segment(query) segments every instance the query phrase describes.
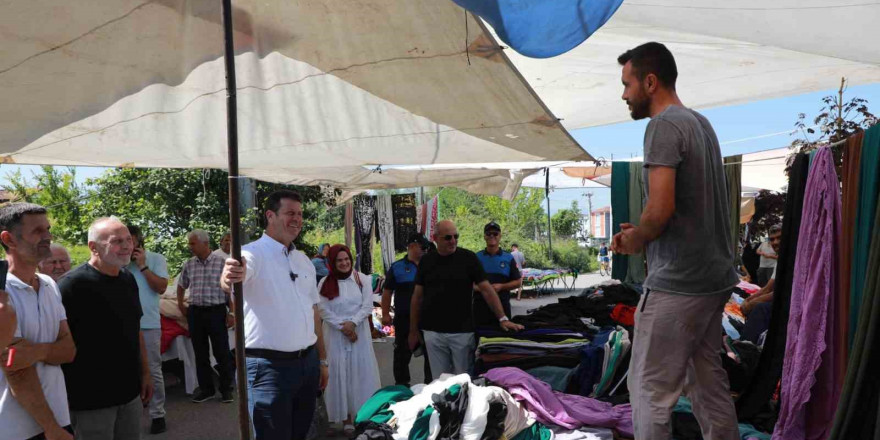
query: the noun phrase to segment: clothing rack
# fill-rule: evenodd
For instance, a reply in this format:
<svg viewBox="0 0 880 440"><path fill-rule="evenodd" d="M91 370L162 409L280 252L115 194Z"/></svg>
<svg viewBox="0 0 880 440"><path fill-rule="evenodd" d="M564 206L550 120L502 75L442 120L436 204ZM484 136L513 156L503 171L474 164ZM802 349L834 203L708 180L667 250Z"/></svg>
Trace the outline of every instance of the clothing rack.
<svg viewBox="0 0 880 440"><path fill-rule="evenodd" d="M786 158L790 155L786 155L784 156L774 156L776 157L758 159L746 161L734 162L724 164L725 166L750 163ZM837 148L841 146L846 143L847 139L846 139L826 145L823 145L820 147ZM752 153L746 153L749 154L754 154ZM769 151L768 149L764 151Z"/></svg>

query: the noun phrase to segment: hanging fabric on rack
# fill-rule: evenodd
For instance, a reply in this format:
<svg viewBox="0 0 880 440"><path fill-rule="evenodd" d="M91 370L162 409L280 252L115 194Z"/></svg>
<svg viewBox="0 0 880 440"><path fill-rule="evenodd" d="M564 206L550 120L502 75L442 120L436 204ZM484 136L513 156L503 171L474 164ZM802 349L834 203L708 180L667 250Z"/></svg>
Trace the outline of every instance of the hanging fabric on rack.
<svg viewBox="0 0 880 440"><path fill-rule="evenodd" d="M425 214L423 218L424 223L423 226L423 233L428 239L432 239L434 235L438 221L439 209L439 196L435 196L426 203Z"/></svg>
<svg viewBox="0 0 880 440"><path fill-rule="evenodd" d="M789 316L784 364L782 377L780 414L772 440L824 440L830 430L840 391L837 358L837 335L838 331L835 293L839 284L838 260L840 229L840 190L832 152L826 147L818 150L814 157L807 183L798 242Z"/></svg>
<svg viewBox="0 0 880 440"><path fill-rule="evenodd" d="M860 163L861 167L859 181L859 203L856 220L853 257L852 262L852 274L850 304L850 346L852 343L857 324L865 280L870 242L874 225L874 214L880 189L880 124L872 127L865 132L862 147Z"/></svg>
<svg viewBox="0 0 880 440"><path fill-rule="evenodd" d="M786 196L781 239L781 246L777 262L777 270L772 307L772 317L755 376L736 402L738 419L745 422L759 414L774 394L782 372L786 345L787 328L795 263L809 164L808 154L797 154L789 172L788 192Z"/></svg>
<svg viewBox="0 0 880 440"><path fill-rule="evenodd" d="M355 267L361 272L367 274L372 273L372 241L375 219L376 218L375 207L376 202L374 196L360 195L354 198L353 203L355 234L354 240L357 254Z"/></svg>
<svg viewBox="0 0 880 440"><path fill-rule="evenodd" d="M880 343L880 228L874 228L870 240L868 264L859 319L851 350L844 387L839 400L840 401L829 440L847 440L851 439L880 440L880 422L878 422L878 408L880 408L880 383L877 379L880 368L880 352L877 348ZM873 220L874 224L880 221L880 204L877 204Z"/></svg>
<svg viewBox="0 0 880 440"><path fill-rule="evenodd" d="M349 249L353 248L351 240L352 240L352 235L354 231L354 219L353 202L349 201L345 203L344 220L344 235L345 233L344 243Z"/></svg>
<svg viewBox="0 0 880 440"><path fill-rule="evenodd" d="M407 247L406 241L410 235L417 232L416 205L416 200L414 192L409 194L397 194L391 196L391 200L393 215L394 243L394 248L395 252L401 252L406 251Z"/></svg>
<svg viewBox="0 0 880 440"><path fill-rule="evenodd" d="M724 158L724 167L726 176L729 200L730 212L731 235L734 255L739 255L739 247L740 221L742 186L742 155L736 155Z"/></svg>
<svg viewBox="0 0 880 440"><path fill-rule="evenodd" d="M630 218L629 213L629 178L630 170L628 162L612 162L611 189L612 223L612 234L617 234L621 229L619 224L629 222ZM615 252L612 256L612 278L618 280L625 281L628 270L628 259L626 255L619 254Z"/></svg>
<svg viewBox="0 0 880 440"><path fill-rule="evenodd" d="M630 223L638 226L643 211L645 198L645 187L643 179L643 162L629 162L629 169L628 196L628 211ZM646 277L646 257L644 252L627 256L627 266L626 282L634 284L643 284Z"/></svg>
<svg viewBox="0 0 880 440"><path fill-rule="evenodd" d="M383 268L383 273L389 269L395 260L394 227L392 200L391 194L377 195L377 226L382 258Z"/></svg>
<svg viewBox="0 0 880 440"><path fill-rule="evenodd" d="M841 329L838 335L841 340L837 342L842 347L838 361L841 371L845 375L849 350L850 332L850 306L852 262L854 247L855 224L858 206L859 189L859 178L861 166L861 154L863 138L863 132L850 136L843 147L843 161L841 173L842 179L842 199L841 218L842 232L840 246L840 281L838 299L838 324Z"/></svg>

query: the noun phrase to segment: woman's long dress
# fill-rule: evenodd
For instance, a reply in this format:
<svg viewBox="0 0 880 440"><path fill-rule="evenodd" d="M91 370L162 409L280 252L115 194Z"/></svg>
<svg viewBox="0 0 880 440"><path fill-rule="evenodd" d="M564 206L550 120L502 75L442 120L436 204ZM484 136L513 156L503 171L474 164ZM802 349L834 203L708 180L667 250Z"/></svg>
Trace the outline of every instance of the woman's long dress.
<svg viewBox="0 0 880 440"><path fill-rule="evenodd" d="M339 282L339 296L330 301L321 295L319 305L323 323L323 334L329 362L329 380L325 395L329 422L339 422L345 420L349 414L355 415L360 408L380 387L379 371L372 344L371 331L368 319L372 311L373 304L370 278L353 270L353 276ZM353 343L342 333L342 323L350 321L356 324L357 341ZM357 285L354 276L360 276L363 288ZM326 279L318 286L319 291Z"/></svg>

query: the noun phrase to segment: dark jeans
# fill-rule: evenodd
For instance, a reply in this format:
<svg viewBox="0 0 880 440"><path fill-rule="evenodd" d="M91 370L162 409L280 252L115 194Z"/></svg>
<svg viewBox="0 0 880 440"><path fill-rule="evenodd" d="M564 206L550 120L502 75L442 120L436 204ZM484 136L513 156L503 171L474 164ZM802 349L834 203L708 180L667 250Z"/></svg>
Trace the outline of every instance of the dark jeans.
<svg viewBox="0 0 880 440"><path fill-rule="evenodd" d="M412 358L412 352L409 348L408 342L410 323L408 318L398 318L395 316L394 324L395 328L395 336L393 364L393 369L395 384L410 386L411 380L409 365ZM423 347L424 359L424 383L429 384L433 379L427 354L427 350Z"/></svg>
<svg viewBox="0 0 880 440"><path fill-rule="evenodd" d="M319 362L316 350L312 348L303 358L282 360L247 357L248 403L256 440L304 440L310 427L315 410L320 378Z"/></svg>
<svg viewBox="0 0 880 440"><path fill-rule="evenodd" d="M26 440L46 440L46 437L44 433L41 433L28 439ZM62 428L67 431L71 434L75 434L70 424Z"/></svg>
<svg viewBox="0 0 880 440"><path fill-rule="evenodd" d="M198 383L201 391L213 394L215 390L213 375L214 371L211 365L209 351L212 347L214 356L218 364L220 380L219 384L221 392L232 390L233 372L233 364L229 346L228 332L226 324L227 309L226 305L208 306L209 307L190 306L188 313L189 329L192 341L196 363Z"/></svg>

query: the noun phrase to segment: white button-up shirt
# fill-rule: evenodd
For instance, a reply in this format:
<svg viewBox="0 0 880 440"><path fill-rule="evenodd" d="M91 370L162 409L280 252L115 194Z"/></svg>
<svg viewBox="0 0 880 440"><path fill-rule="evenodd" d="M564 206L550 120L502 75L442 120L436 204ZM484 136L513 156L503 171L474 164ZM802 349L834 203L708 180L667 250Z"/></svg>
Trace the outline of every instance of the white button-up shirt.
<svg viewBox="0 0 880 440"><path fill-rule="evenodd" d="M11 302L15 309L17 319L16 338L23 338L32 343L51 343L57 340L61 322L67 319L56 283L48 276L39 273L40 286L39 293L10 272L7 276L6 287ZM41 434L43 430L15 399L12 395L4 373L0 372L0 428L0 440L25 439ZM60 366L39 362L35 366L47 402L54 415L57 422L62 427L70 425L70 420L64 376Z"/></svg>
<svg viewBox="0 0 880 440"><path fill-rule="evenodd" d="M314 325L314 307L319 301L314 267L309 258L302 252L287 247L269 236L264 234L260 239L242 247L242 255L246 262L247 271L243 285L244 295L245 347L291 352L305 349L315 344L317 340ZM291 274L297 275L294 281Z"/></svg>

